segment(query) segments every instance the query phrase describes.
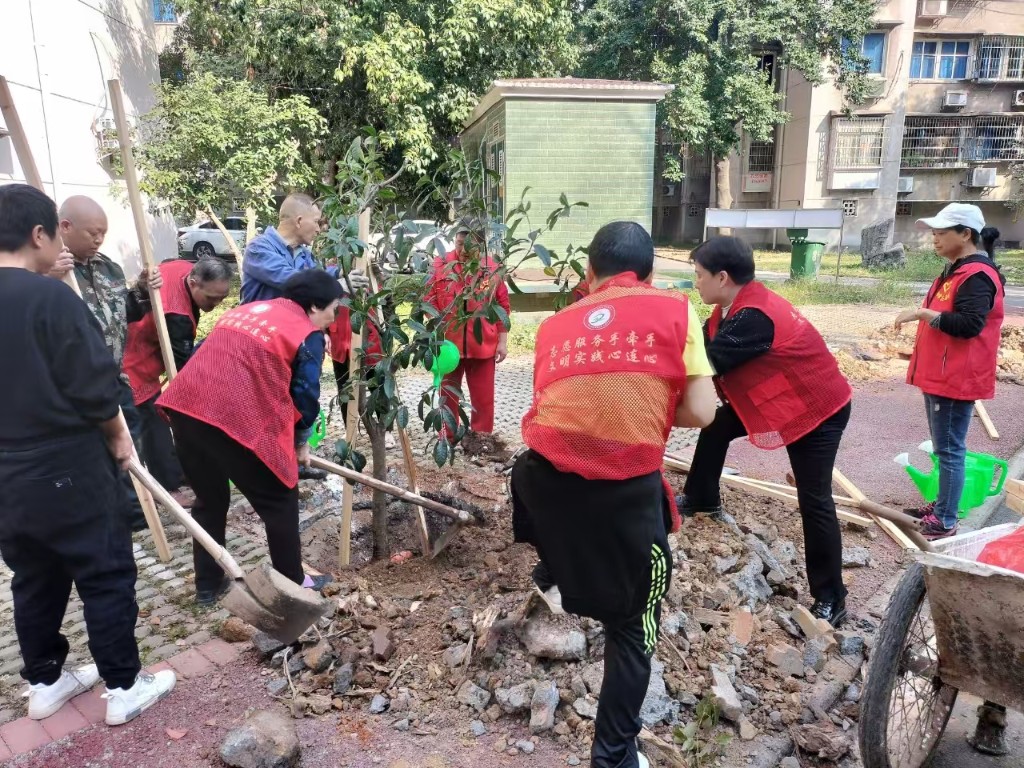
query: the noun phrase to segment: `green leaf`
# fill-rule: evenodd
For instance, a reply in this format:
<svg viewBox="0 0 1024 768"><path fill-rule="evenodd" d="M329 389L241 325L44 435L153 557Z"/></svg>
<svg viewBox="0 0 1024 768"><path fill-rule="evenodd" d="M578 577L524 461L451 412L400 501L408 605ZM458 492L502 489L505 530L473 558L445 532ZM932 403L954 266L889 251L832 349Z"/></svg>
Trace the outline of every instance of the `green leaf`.
<svg viewBox="0 0 1024 768"><path fill-rule="evenodd" d="M347 440L343 439L338 439L335 444L335 452L337 456L343 460L346 458L349 449L348 445Z"/></svg>
<svg viewBox="0 0 1024 768"><path fill-rule="evenodd" d="M366 457L361 453L357 451L353 451L351 456L353 468L358 472L362 472L366 465L367 461Z"/></svg>
<svg viewBox="0 0 1024 768"><path fill-rule="evenodd" d="M539 243L534 243L534 249L539 259L545 267L550 267L552 260L551 255L547 248Z"/></svg>
<svg viewBox="0 0 1024 768"><path fill-rule="evenodd" d="M437 466L440 467L444 466L449 457L450 449L448 441L443 438L439 438L436 443L433 450L433 458Z"/></svg>
<svg viewBox="0 0 1024 768"><path fill-rule="evenodd" d="M404 405L399 407L397 414L397 420L398 424L401 429L407 429L409 418L408 408Z"/></svg>
<svg viewBox="0 0 1024 768"><path fill-rule="evenodd" d="M473 334L475 339L478 344L481 344L483 340L483 331L482 318L476 317L473 323Z"/></svg>

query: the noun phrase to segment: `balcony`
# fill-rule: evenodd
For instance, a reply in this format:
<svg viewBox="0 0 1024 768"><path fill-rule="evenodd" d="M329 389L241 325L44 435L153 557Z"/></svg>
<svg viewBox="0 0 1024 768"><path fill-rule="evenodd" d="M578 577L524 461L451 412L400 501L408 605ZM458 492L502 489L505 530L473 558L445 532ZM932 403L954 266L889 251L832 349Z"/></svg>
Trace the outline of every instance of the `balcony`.
<svg viewBox="0 0 1024 768"><path fill-rule="evenodd" d="M967 168L971 163L1016 162L1024 160L1024 117L986 116L941 117L906 117L902 145L901 167L905 169L954 169Z"/></svg>

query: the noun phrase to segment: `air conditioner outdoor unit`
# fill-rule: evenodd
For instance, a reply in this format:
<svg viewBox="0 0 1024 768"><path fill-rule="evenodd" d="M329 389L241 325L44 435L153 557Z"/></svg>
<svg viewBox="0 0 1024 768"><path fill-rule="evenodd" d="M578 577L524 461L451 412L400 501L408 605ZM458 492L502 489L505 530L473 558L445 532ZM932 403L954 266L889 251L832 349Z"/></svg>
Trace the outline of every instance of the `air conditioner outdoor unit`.
<svg viewBox="0 0 1024 768"><path fill-rule="evenodd" d="M116 123L113 118L103 117L96 120L96 129L101 132L108 131L116 131Z"/></svg>
<svg viewBox="0 0 1024 768"><path fill-rule="evenodd" d="M920 5L920 10L919 15L923 17L939 17L946 16L948 12L948 0L921 0Z"/></svg>
<svg viewBox="0 0 1024 768"><path fill-rule="evenodd" d="M887 81L881 76L874 75L867 78L865 84L865 89L864 94L866 98L879 98L885 95L887 88Z"/></svg>
<svg viewBox="0 0 1024 768"><path fill-rule="evenodd" d="M977 167L972 169L969 186L977 188L997 187L997 169L994 167Z"/></svg>
<svg viewBox="0 0 1024 768"><path fill-rule="evenodd" d="M898 182L898 193L910 193L914 191L914 177L899 177Z"/></svg>
<svg viewBox="0 0 1024 768"><path fill-rule="evenodd" d="M674 197L676 190L676 184L663 184L662 195L665 197Z"/></svg>
<svg viewBox="0 0 1024 768"><path fill-rule="evenodd" d="M968 91L945 91L943 98L943 108L953 108L957 109L966 107L968 102Z"/></svg>
<svg viewBox="0 0 1024 768"><path fill-rule="evenodd" d="M1013 97L1013 107L1024 107L1024 90L1015 90Z"/></svg>

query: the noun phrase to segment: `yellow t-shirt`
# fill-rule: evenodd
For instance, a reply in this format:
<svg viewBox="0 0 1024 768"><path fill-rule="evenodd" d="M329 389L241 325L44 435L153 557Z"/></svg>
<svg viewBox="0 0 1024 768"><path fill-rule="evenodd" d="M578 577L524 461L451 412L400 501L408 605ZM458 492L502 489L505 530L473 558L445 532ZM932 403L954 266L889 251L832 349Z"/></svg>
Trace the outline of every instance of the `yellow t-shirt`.
<svg viewBox="0 0 1024 768"><path fill-rule="evenodd" d="M688 378L706 376L712 376L714 372L706 353L702 326L697 315L692 302L688 302L688 320L686 344L683 355L683 360Z"/></svg>

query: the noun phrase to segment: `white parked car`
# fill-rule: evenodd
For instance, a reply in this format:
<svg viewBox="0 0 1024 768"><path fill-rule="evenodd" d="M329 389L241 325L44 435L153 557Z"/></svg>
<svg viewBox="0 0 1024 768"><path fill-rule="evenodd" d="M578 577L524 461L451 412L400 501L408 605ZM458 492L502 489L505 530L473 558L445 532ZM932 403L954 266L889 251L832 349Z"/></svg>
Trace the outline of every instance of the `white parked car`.
<svg viewBox="0 0 1024 768"><path fill-rule="evenodd" d="M428 269L434 258L454 249L454 237L433 220L405 220L391 229L390 236L390 243L385 257L387 262L395 262L394 245L400 231L404 232L404 240L413 240L409 253L409 268L418 272ZM369 244L376 249L382 246L383 236L378 233L371 235ZM443 253L438 247L443 247Z"/></svg>
<svg viewBox="0 0 1024 768"><path fill-rule="evenodd" d="M188 227L178 229L178 246L183 258L194 260L215 256L233 260L234 254L224 236L212 221L196 223ZM240 249L244 249L246 238L246 219L241 216L228 216L221 221ZM262 228L257 228L257 233L262 232Z"/></svg>

